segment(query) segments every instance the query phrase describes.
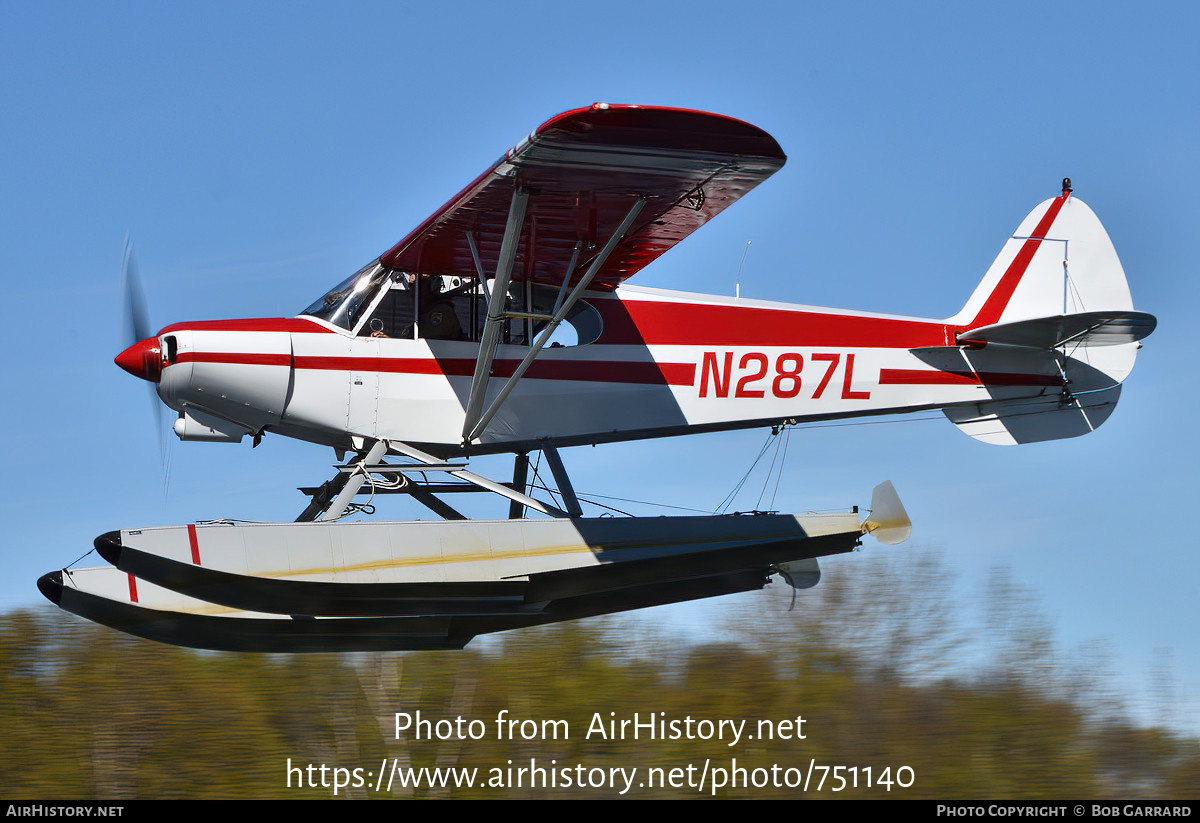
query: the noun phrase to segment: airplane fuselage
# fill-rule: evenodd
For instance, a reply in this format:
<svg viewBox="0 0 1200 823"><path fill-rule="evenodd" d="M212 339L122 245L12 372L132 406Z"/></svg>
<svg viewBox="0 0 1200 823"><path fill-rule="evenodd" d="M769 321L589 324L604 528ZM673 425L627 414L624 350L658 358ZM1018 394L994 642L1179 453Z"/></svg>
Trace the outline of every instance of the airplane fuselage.
<svg viewBox="0 0 1200 823"><path fill-rule="evenodd" d="M685 434L768 424L908 411L1059 392L1064 378L1052 356L1032 361L1027 352L972 351L954 344L961 327L947 322L626 287L611 293L589 293L586 299L602 318L603 330L593 343L545 348L471 451L479 453L528 450L541 441L570 445ZM228 421L230 440L265 430L339 448L351 448L377 438L421 444L442 455L461 450L464 411L479 345L470 341L360 337L331 324L304 318L184 323L166 327L159 336L164 352L174 351L173 362L164 362L157 391L168 406L201 422ZM524 355L525 346L500 345L492 368L495 389Z"/></svg>

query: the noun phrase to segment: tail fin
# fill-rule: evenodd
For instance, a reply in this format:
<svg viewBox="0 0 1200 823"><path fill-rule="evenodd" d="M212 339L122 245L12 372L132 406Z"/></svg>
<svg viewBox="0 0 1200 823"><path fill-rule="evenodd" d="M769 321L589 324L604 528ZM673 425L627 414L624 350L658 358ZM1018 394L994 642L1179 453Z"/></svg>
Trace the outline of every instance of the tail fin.
<svg viewBox="0 0 1200 823"><path fill-rule="evenodd" d="M961 312L951 322L966 329L1024 320L1097 311L1131 311L1133 306L1124 271L1106 231L1092 210L1067 189L1062 195L1039 204L1021 223L1008 241Z"/></svg>
<svg viewBox="0 0 1200 823"><path fill-rule="evenodd" d="M947 322L959 329L957 339L969 361L995 357L978 349L993 343L1004 347L1006 360L1025 350L1033 371L1038 363L1054 362L1065 383L1061 390L1034 398L995 398L991 401L946 409L946 415L967 433L986 442L1012 444L1077 436L1093 430L1110 415L1120 394L1120 384L1131 372L1140 340L1152 332L1157 321L1150 315L1134 311L1125 274L1107 232L1091 209L1072 195L1067 179L1062 195L1039 204L1020 224L959 314Z"/></svg>

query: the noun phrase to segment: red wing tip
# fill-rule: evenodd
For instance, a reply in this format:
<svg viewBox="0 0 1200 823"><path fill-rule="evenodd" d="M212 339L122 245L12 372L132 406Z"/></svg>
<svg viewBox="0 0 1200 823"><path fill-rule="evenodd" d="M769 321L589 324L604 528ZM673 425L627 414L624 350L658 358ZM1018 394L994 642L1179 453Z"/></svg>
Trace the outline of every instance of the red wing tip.
<svg viewBox="0 0 1200 823"><path fill-rule="evenodd" d="M770 143L758 148L764 156L776 156L782 160L786 157L776 141L764 130L744 120L708 111L678 107L596 102L589 106L565 111L545 121L533 132L534 136L541 135L550 129L568 127L572 120L580 119L585 127L589 116L597 118L599 112L609 112L613 114L636 112L648 119L677 117L691 120L691 125L695 126L698 120L705 120L714 125L721 124L726 129L734 129L733 133L742 132L743 138L754 135L759 139L766 138Z"/></svg>

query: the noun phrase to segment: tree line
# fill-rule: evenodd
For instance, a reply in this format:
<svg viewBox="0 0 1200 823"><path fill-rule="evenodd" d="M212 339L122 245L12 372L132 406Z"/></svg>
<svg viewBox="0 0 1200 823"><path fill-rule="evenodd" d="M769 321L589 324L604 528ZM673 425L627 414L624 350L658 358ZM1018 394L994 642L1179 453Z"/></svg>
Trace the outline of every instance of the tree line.
<svg viewBox="0 0 1200 823"><path fill-rule="evenodd" d="M206 653L141 641L46 608L0 614L0 795L11 798L325 798L333 796L333 772L288 772L288 766L360 769L358 784L338 786L337 797L618 797L620 786L591 784L594 777L638 770L626 797L1084 798L1089 797L1196 797L1200 741L1178 730L1130 720L1101 652L1062 650L1033 599L1002 571L992 577L980 623L968 620L943 565L934 554L906 560L856 563L795 600L782 585L706 605L723 623L698 635L654 630L653 615L592 619L481 638L463 651L354 655L263 655ZM476 769L476 785L401 785L376 779L380 772ZM594 732L625 720L625 738ZM809 790L785 783L807 773ZM514 772L532 764L555 773ZM694 786L704 763L708 785ZM719 769L726 769L725 784L714 788Z"/></svg>

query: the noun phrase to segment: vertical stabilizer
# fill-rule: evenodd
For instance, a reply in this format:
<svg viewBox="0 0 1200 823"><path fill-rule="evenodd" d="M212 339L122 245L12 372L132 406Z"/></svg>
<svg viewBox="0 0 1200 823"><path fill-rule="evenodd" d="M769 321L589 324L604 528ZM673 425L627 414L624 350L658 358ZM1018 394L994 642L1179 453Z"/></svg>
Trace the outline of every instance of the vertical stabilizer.
<svg viewBox="0 0 1200 823"><path fill-rule="evenodd" d="M962 310L947 322L958 328L957 339L968 362L988 360L1007 350L1005 357L1034 360L1054 359L1062 387L1048 387L1035 396L1011 398L993 393L993 400L945 409L947 417L969 435L988 443L1016 444L1078 436L1094 430L1109 417L1120 395L1120 385L1131 372L1140 341L1154 330L1157 321L1151 315L1135 311L1124 272L1108 234L1091 208L1073 196L1068 178L1060 196L1041 202L1018 226Z"/></svg>
<svg viewBox="0 0 1200 823"><path fill-rule="evenodd" d="M1002 249L962 311L949 321L966 329L1031 319L1088 312L1132 310L1133 305L1124 271L1108 234L1093 211L1082 201L1066 190L1061 196L1039 203L1021 223Z"/></svg>

